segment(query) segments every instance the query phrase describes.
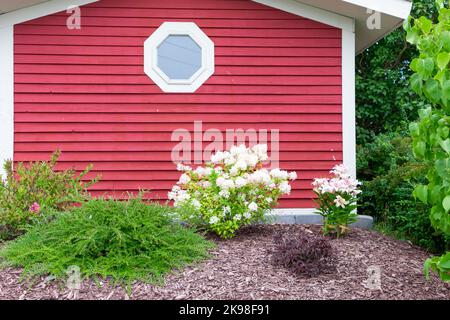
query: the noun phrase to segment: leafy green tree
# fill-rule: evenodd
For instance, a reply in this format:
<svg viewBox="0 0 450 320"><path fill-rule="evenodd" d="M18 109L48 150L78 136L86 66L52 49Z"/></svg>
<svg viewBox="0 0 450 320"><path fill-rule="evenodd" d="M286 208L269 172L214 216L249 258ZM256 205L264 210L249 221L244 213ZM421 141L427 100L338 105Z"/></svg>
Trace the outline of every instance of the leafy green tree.
<svg viewBox="0 0 450 320"><path fill-rule="evenodd" d="M369 48L365 50L356 57L356 93L357 143L361 148L367 143L372 142L375 136L387 132L399 132L406 131L407 125L418 117L416 110L425 106L427 102L419 96L411 92L408 87L408 80L411 74L409 63L417 54L417 48L406 41L406 33L403 29L399 28ZM437 16L433 0L417 0L413 1L412 17L426 16L433 20Z"/></svg>
<svg viewBox="0 0 450 320"><path fill-rule="evenodd" d="M444 5L444 0L439 0L435 3L438 10L438 22L435 24L425 16L415 19L411 17L405 22L404 26L407 33L406 38L408 42L416 46L420 53L418 57L413 59L410 65L411 69L414 73L410 79L411 88L420 96L425 97L432 105L419 111L419 121L411 123L409 127L411 133L414 157L427 164L429 168L426 176L428 184L418 184L414 191L414 196L431 206L430 219L434 228L450 235L450 71L449 67L450 57L450 9ZM428 259L425 264L425 272L428 277L430 268L437 273L445 281L450 281L450 252L447 252L444 256Z"/></svg>

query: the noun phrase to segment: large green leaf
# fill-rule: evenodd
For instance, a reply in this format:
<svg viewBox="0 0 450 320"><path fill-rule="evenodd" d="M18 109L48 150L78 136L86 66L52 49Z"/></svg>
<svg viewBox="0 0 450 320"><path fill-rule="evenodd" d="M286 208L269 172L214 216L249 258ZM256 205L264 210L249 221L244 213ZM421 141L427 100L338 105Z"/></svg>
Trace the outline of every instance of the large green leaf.
<svg viewBox="0 0 450 320"><path fill-rule="evenodd" d="M442 95L441 89L439 81L438 81L434 79L429 79L425 82L424 91L426 97L430 100L435 103L439 103L440 100Z"/></svg>
<svg viewBox="0 0 450 320"><path fill-rule="evenodd" d="M446 196L442 202L442 204L447 214L449 212L450 208L450 195L449 195L447 196Z"/></svg>
<svg viewBox="0 0 450 320"><path fill-rule="evenodd" d="M445 31L441 32L439 39L444 50L445 50L448 52L450 52L450 31Z"/></svg>
<svg viewBox="0 0 450 320"><path fill-rule="evenodd" d="M428 186L424 185L417 185L415 188L413 193L416 198L417 198L424 203L427 203L428 197Z"/></svg>
<svg viewBox="0 0 450 320"><path fill-rule="evenodd" d="M438 175L443 179L450 179L450 160L448 157L447 159L443 159L435 161L435 166L434 166Z"/></svg>
<svg viewBox="0 0 450 320"><path fill-rule="evenodd" d="M413 148L414 155L419 158L423 158L425 154L426 150L426 143L423 141L418 141L414 143Z"/></svg>
<svg viewBox="0 0 450 320"><path fill-rule="evenodd" d="M410 132L413 137L418 137L420 134L420 128L418 123L416 122L412 122L414 123L410 123L409 128Z"/></svg>
<svg viewBox="0 0 450 320"><path fill-rule="evenodd" d="M416 25L421 29L423 33L427 34L430 33L431 29L433 28L433 24L431 20L430 20L424 16L422 16L417 20L416 21Z"/></svg>
<svg viewBox="0 0 450 320"><path fill-rule="evenodd" d="M447 139L440 142L440 145L444 151L448 154L450 154L450 139L447 138Z"/></svg>
<svg viewBox="0 0 450 320"><path fill-rule="evenodd" d="M445 69L450 61L450 54L447 52L442 52L438 54L436 59L437 61L438 68L442 70Z"/></svg>
<svg viewBox="0 0 450 320"><path fill-rule="evenodd" d="M416 65L417 73L424 79L426 79L430 77L434 69L434 63L432 58L427 58L423 59L418 59Z"/></svg>

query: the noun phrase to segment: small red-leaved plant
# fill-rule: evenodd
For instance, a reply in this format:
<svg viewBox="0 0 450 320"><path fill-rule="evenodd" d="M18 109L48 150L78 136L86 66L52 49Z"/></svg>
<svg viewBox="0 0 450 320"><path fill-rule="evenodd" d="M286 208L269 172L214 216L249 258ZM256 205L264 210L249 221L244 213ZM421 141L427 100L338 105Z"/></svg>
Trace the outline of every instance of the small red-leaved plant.
<svg viewBox="0 0 450 320"><path fill-rule="evenodd" d="M310 277L316 276L323 273L327 273L335 271L336 267L336 256L334 252L329 239L321 235L317 235L307 230L294 235L290 233L283 234L279 234L274 237L274 241L276 245L276 249L272 256L272 264L286 268L295 274Z"/></svg>

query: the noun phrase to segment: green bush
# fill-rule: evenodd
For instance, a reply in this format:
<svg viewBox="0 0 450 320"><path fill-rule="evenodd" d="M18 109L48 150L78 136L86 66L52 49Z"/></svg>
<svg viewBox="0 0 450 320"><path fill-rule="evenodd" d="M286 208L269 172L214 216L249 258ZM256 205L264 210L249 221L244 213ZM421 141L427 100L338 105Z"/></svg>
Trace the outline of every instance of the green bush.
<svg viewBox="0 0 450 320"><path fill-rule="evenodd" d="M90 186L98 181L98 178L86 183L80 180L91 170L92 166L88 166L78 177L75 170L56 171L55 167L61 152L57 151L52 156L49 162L34 162L27 164L19 163L14 171L12 161L6 161L4 167L6 174L5 180L0 176L0 240L10 239L22 234L24 226L40 217L45 210L53 209L64 210L70 207L75 203L89 199L89 195L86 190Z"/></svg>
<svg viewBox="0 0 450 320"><path fill-rule="evenodd" d="M170 214L173 208L155 204L145 204L139 199L134 199L124 202L109 200L92 200L69 212L59 213L55 219L47 224L37 224L30 227L27 233L6 245L0 252L0 258L4 258L3 266L16 266L24 268L24 276L30 277L47 274L52 275L59 279L63 278L70 267L77 266L84 277L104 278L110 277L117 282L125 284L137 280L149 282L159 282L165 274L171 270L207 257L212 244L194 231L172 221Z"/></svg>
<svg viewBox="0 0 450 320"><path fill-rule="evenodd" d="M379 135L373 143L360 146L358 157L359 176L363 178L362 191L360 198L358 213L370 215L375 218L378 228L382 231L403 239L409 240L415 244L433 252L443 252L450 247L450 238L446 237L441 233L434 230L429 219L429 206L417 201L411 196L413 189L412 181L420 181L420 177L424 177L427 170L427 166L414 160L411 149L411 138L392 134Z"/></svg>

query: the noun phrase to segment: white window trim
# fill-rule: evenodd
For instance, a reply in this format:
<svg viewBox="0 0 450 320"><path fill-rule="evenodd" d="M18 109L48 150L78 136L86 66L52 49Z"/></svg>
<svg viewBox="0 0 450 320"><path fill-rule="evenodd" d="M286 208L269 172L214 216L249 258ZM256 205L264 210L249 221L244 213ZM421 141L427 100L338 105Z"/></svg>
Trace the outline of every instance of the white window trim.
<svg viewBox="0 0 450 320"><path fill-rule="evenodd" d="M144 43L144 71L164 92L168 92L181 93L179 92L190 93L195 92L210 76L214 74L214 44L206 34L193 22L164 22ZM202 66L191 78L186 80L176 79L170 79L159 67L157 63L158 54L157 50L159 46L167 37L173 35L188 35L201 47L202 55Z"/></svg>

